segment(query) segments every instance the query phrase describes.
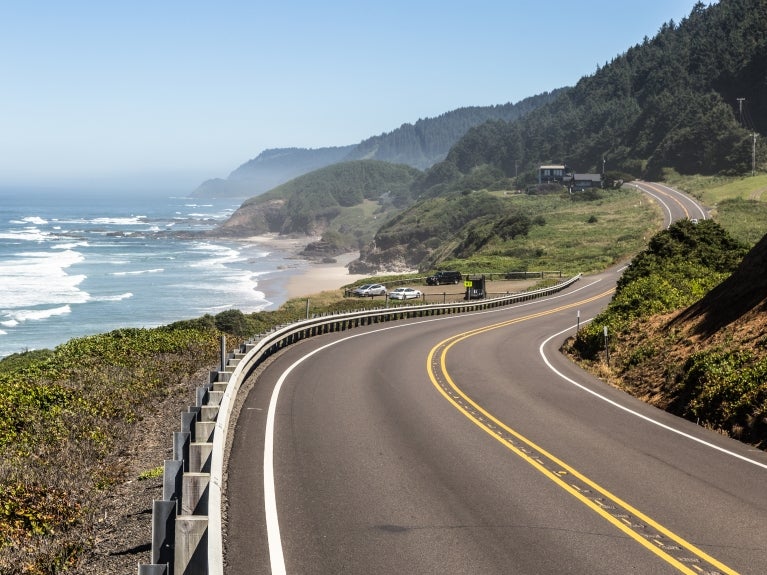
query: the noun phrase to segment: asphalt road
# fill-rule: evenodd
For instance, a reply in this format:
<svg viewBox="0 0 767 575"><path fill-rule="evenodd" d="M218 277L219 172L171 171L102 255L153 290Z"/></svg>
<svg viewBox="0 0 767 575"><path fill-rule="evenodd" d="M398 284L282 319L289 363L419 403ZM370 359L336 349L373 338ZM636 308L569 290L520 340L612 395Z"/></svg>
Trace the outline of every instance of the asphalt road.
<svg viewBox="0 0 767 575"><path fill-rule="evenodd" d="M581 280L559 296L489 312L399 322L313 338L285 349L261 372L238 417L228 465L225 572L233 574L287 573L306 574L463 574L767 573L767 455L657 410L582 372L557 352L564 339L607 304L620 268ZM669 204L669 220L694 209L665 190L652 189Z"/></svg>

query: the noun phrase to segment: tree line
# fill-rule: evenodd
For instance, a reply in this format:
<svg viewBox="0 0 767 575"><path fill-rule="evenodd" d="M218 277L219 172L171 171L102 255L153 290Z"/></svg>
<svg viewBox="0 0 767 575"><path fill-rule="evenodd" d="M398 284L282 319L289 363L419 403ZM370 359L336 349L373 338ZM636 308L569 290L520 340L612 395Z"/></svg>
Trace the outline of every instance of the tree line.
<svg viewBox="0 0 767 575"><path fill-rule="evenodd" d="M673 20L663 25L656 36L636 45L562 92L551 102L514 121L495 120L473 128L450 150L445 161L432 167L419 182L421 194L435 195L448 190L466 189L477 168L490 166L499 178L517 178L521 184L534 182L537 165L550 162L565 163L578 172L614 171L631 178L661 179L665 168L671 168L682 174L743 174L752 170L753 134L767 131L767 104L764 100L765 71L767 67L767 11L764 0L723 0L709 7L698 1L690 15L677 24ZM757 138L757 157L764 158L765 144Z"/></svg>

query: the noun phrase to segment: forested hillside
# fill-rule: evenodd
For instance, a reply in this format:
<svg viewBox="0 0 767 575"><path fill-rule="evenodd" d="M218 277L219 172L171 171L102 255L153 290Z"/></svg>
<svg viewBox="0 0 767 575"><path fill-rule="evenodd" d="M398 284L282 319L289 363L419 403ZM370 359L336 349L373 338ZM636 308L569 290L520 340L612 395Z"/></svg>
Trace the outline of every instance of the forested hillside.
<svg viewBox="0 0 767 575"><path fill-rule="evenodd" d="M556 90L527 98L515 104L509 103L500 105L466 107L447 112L435 118L420 119L413 124L407 123L390 132L368 138L356 145L313 149L289 148L267 150L237 168L225 179L217 178L205 181L193 192L192 196L223 197L251 197L262 193L303 174L340 162L364 159L372 159L408 165L420 169L425 169L444 159L450 149L470 128L491 120L513 121L546 103L551 101L563 90Z"/></svg>
<svg viewBox="0 0 767 575"><path fill-rule="evenodd" d="M502 105L478 107L466 107L445 113L435 118L420 119L414 124L406 123L394 131L364 140L350 151L346 159L376 159L389 162L406 164L424 170L444 159L453 145L471 128L489 121L498 121L511 122L523 117L543 105L555 99L565 88L526 98L514 104L508 103Z"/></svg>
<svg viewBox="0 0 767 575"><path fill-rule="evenodd" d="M566 163L576 172L605 172L605 182L637 178L661 179L668 168L680 174L738 175L763 166L767 146L757 132L767 131L767 103L760 99L767 77L767 0L725 0L708 7L699 2L682 22L664 24L656 36L628 49L571 88L517 104L514 120L492 119L469 129L448 152L446 159L420 174L410 173L410 188L400 179L383 195L348 179L343 170L308 174L256 200L249 200L221 230L228 234L272 232L322 234L324 242L339 249L362 247L357 269L371 270L423 268L488 250L515 251L508 243L509 215L505 210L482 211L483 202L451 197L481 191L521 191L537 181L537 167L543 163ZM445 122L423 120L380 138L372 138L350 152L377 155L433 150L449 141L447 126L476 121L488 110L468 108L445 116ZM531 249L523 260L515 259L520 265L536 266L539 250ZM570 200L601 201L600 191L577 194ZM465 204L470 204L479 211L461 219ZM352 224L347 212L354 207L357 220ZM440 222L427 228L424 221ZM390 217L404 210L394 221Z"/></svg>
<svg viewBox="0 0 767 575"><path fill-rule="evenodd" d="M699 2L682 22L664 24L656 36L626 50L550 102L515 122L494 122L473 128L452 148L445 161L431 168L419 191L433 195L449 190L473 189L474 172L480 168L498 178L520 176L521 184L535 181L535 169L542 163L567 163L575 172L614 172L647 179L660 179L664 168L671 168L682 174L739 174L751 171L754 133L764 134L767 129L767 101L764 95L767 65L767 2L763 0L723 0L709 7ZM764 158L765 138L756 138L756 159Z"/></svg>
<svg viewBox="0 0 767 575"><path fill-rule="evenodd" d="M318 149L288 148L266 150L233 171L226 179L216 178L204 181L191 195L198 197L250 197L271 189L293 178L341 161L347 156L354 146L330 147Z"/></svg>
<svg viewBox="0 0 767 575"><path fill-rule="evenodd" d="M381 222L411 203L410 191L414 181L423 173L411 167L373 160L359 160L335 164L299 177L264 194L248 199L214 234L243 237L271 232L285 234L323 235L325 240L334 244L332 251L356 249L369 240Z"/></svg>

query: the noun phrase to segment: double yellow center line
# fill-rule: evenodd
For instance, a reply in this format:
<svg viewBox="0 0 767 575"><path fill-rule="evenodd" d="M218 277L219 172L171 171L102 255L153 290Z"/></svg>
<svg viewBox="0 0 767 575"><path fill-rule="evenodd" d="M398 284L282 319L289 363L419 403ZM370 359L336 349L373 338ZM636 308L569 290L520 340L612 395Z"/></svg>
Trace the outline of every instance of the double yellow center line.
<svg viewBox="0 0 767 575"><path fill-rule="evenodd" d="M446 365L448 352L457 344L467 339L487 332L580 306L606 296L615 290L609 290L593 297L552 309L501 322L455 335L440 342L430 351L427 361L427 372L435 388L461 413L481 429L569 494L595 512L611 524L681 572L690 575L702 575L713 573L733 575L737 573L627 503L495 417L460 389L449 373Z"/></svg>

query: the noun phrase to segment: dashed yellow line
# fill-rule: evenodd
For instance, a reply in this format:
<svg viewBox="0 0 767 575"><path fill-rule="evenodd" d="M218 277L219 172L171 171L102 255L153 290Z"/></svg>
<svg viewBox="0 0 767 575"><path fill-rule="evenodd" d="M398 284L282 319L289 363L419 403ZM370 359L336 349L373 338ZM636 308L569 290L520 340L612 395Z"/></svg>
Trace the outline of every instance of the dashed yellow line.
<svg viewBox="0 0 767 575"><path fill-rule="evenodd" d="M689 218L690 216L689 212L686 206L673 194L666 191L659 187L649 183L643 181L642 185L649 188L655 192L664 196L670 200L676 203L684 213L686 218Z"/></svg>
<svg viewBox="0 0 767 575"><path fill-rule="evenodd" d="M446 365L446 356L454 345L471 337L497 329L555 313L587 303L609 295L613 290L609 290L593 297L545 311L475 329L447 338L432 348L427 359L427 372L434 386L458 411L466 416L469 420L579 501L594 511L611 524L681 572L690 575L697 575L706 572L696 565L688 566L668 551L682 550L727 575L738 575L735 571L726 566L622 500L496 418L462 391L449 375ZM617 506L659 534L657 539L651 539L640 533L628 515L619 511ZM542 457L552 463L554 470L548 468ZM590 496L588 490L598 493L599 497ZM578 487L573 478L588 488Z"/></svg>

